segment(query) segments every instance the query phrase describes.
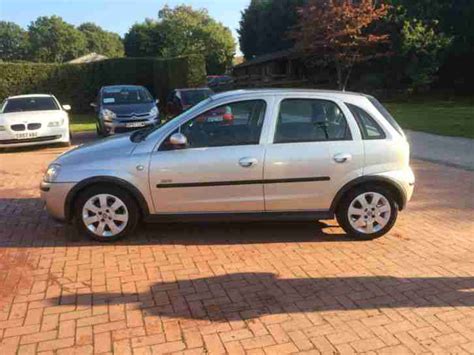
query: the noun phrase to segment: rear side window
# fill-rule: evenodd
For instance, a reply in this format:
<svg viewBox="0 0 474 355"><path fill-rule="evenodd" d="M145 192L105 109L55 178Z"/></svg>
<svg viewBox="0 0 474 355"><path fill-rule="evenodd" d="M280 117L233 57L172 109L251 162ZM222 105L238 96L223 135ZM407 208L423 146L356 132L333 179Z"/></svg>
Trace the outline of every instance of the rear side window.
<svg viewBox="0 0 474 355"><path fill-rule="evenodd" d="M382 115L389 123L400 135L404 136L403 130L402 129L397 122L389 112L376 98L372 97L368 97L369 100Z"/></svg>
<svg viewBox="0 0 474 355"><path fill-rule="evenodd" d="M350 110L356 120L364 140L383 139L386 137L384 132L378 124L368 112L361 108L352 104L346 103L347 106Z"/></svg>
<svg viewBox="0 0 474 355"><path fill-rule="evenodd" d="M317 99L286 99L281 102L277 125L275 134L274 143L314 142L345 140L351 140L352 138L345 116L337 105L332 101Z"/></svg>

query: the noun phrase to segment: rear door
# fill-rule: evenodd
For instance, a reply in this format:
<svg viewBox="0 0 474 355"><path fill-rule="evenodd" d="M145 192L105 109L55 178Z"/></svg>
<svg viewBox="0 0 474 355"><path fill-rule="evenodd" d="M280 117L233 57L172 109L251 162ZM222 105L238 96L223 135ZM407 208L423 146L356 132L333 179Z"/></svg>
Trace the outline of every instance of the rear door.
<svg viewBox="0 0 474 355"><path fill-rule="evenodd" d="M336 193L344 184L361 175L364 158L363 146L357 126L346 106L340 101L323 97L302 98L298 97L280 97L276 104L272 141L267 145L264 172L265 211L321 211L328 210Z"/></svg>

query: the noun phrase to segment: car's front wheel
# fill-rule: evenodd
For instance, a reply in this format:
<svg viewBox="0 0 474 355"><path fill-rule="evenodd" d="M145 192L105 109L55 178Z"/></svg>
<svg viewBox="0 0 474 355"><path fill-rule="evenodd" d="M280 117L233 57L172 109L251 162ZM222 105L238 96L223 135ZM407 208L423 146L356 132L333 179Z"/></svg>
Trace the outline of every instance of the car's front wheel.
<svg viewBox="0 0 474 355"><path fill-rule="evenodd" d="M395 224L398 214L398 205L396 200L388 190L381 186L364 186L349 191L343 198L338 208L336 215L338 222L345 232L351 236L361 239L374 239L382 236L388 232Z"/></svg>
<svg viewBox="0 0 474 355"><path fill-rule="evenodd" d="M114 186L97 185L91 187L80 193L75 204L75 213L74 223L79 233L86 234L92 238L99 241L106 242L114 241L132 233L136 227L139 217L139 210L135 201L131 195L126 191Z"/></svg>

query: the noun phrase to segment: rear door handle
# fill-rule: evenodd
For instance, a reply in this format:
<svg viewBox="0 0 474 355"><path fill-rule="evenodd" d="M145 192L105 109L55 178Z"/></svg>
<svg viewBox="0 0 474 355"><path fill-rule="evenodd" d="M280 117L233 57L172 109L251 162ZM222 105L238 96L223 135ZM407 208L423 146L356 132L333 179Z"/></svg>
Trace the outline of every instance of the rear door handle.
<svg viewBox="0 0 474 355"><path fill-rule="evenodd" d="M334 161L338 163L344 163L350 161L352 159L352 155L350 154L344 153L340 153L342 154L336 154L333 158Z"/></svg>
<svg viewBox="0 0 474 355"><path fill-rule="evenodd" d="M242 167L246 168L251 167L257 164L258 162L259 161L255 158L248 157L244 157L239 160L239 165Z"/></svg>

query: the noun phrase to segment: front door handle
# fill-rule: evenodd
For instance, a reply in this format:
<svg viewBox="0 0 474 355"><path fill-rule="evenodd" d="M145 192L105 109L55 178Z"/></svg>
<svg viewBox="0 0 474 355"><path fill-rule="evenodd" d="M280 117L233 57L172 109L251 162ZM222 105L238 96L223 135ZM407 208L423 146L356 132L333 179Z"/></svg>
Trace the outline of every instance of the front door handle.
<svg viewBox="0 0 474 355"><path fill-rule="evenodd" d="M342 154L336 154L333 158L333 160L337 163L344 163L350 161L352 159L352 155L350 154L344 153L340 153Z"/></svg>
<svg viewBox="0 0 474 355"><path fill-rule="evenodd" d="M259 161L255 158L245 157L239 160L239 165L242 167L246 168L251 167L257 164L258 162Z"/></svg>

